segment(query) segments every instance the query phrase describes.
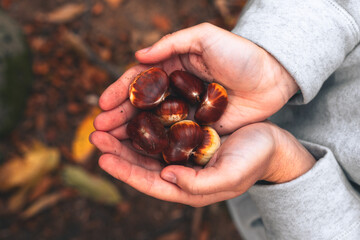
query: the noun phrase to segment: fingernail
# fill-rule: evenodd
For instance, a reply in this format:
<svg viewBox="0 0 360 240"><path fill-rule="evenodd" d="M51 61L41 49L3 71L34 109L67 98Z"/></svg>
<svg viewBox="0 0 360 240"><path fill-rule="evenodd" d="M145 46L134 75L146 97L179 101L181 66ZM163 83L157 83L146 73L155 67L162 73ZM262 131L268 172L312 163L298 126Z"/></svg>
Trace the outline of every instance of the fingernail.
<svg viewBox="0 0 360 240"><path fill-rule="evenodd" d="M93 131L89 136L89 141L92 145L93 143L91 138L92 138Z"/></svg>
<svg viewBox="0 0 360 240"><path fill-rule="evenodd" d="M147 53L148 52L149 52L152 47L152 46L145 48L138 51L136 52L143 54Z"/></svg>
<svg viewBox="0 0 360 240"><path fill-rule="evenodd" d="M163 175L164 180L165 180L167 181L175 184L177 181L177 179L174 173L170 172L168 172Z"/></svg>

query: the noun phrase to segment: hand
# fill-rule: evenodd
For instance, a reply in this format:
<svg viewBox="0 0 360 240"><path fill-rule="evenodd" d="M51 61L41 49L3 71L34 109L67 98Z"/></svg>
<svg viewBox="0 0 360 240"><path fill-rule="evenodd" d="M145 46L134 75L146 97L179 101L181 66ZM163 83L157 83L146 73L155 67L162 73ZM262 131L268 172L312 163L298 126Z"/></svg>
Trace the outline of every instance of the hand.
<svg viewBox="0 0 360 240"><path fill-rule="evenodd" d="M229 99L229 104L221 119L212 126L222 135L230 133L247 124L264 120L279 110L298 90L297 84L279 62L263 49L251 42L239 36L209 24L201 24L196 26L167 35L150 48L138 51L135 56L141 63L154 65L163 68L169 75L173 70L184 69L209 82L215 81L227 88ZM124 74L102 94L99 100L100 107L107 112L99 116L95 121L95 129L105 131L114 130L115 134L124 132L124 125L136 112L127 99L129 85L136 75L150 66L139 65L130 69Z"/></svg>
<svg viewBox="0 0 360 240"><path fill-rule="evenodd" d="M173 165L162 167L158 160L141 155L130 149L124 142L120 142L109 133L97 131L91 135L91 141L104 153L99 160L99 166L116 178L144 193L159 199L196 206L202 206L235 197L243 193L259 180L263 180L275 183L282 183L294 179L303 174L311 168L315 162L312 156L291 134L268 122L262 122L245 126L226 138L217 152L205 168L199 168L195 169L183 166Z"/></svg>

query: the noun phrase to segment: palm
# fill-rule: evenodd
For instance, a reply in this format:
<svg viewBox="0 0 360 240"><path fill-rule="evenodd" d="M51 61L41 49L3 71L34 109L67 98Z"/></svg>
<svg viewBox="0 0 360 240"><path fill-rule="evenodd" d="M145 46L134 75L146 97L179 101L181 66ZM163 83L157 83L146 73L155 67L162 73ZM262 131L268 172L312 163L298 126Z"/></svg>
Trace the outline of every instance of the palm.
<svg viewBox="0 0 360 240"><path fill-rule="evenodd" d="M158 160L153 158L144 156L131 149L126 143L115 138L111 135L107 133L98 131L93 133L91 137L92 142L104 153L99 161L100 166L111 175L120 180L132 186L138 190L146 194L163 200L177 202L197 206L205 205L235 197L243 193L257 181L261 178L264 173L262 166L267 166L268 164L273 142L271 136L267 132L267 124L260 123L237 131L226 139L216 154L210 162L204 169L198 168L194 169L182 166L168 166L163 169ZM179 180L178 184L174 184L164 180L163 175L170 171L176 172L184 178ZM181 182L184 180L188 182Z"/></svg>
<svg viewBox="0 0 360 240"><path fill-rule="evenodd" d="M204 35L192 49L181 50L175 54L163 49L157 50L159 52L148 56L143 56L137 52L137 58L142 62L163 68L169 74L175 70L184 69L209 82L215 81L221 84L227 89L229 97L229 104L221 119L213 125L220 134L228 134L243 126L253 122L262 121L280 109L292 95L283 89L286 89L293 93L297 88L287 86L288 82L284 81L284 86L279 85L279 78L291 78L286 71L279 63L264 50L249 41L224 30L212 28L217 34ZM104 92L99 101L100 106L107 111L117 109L98 118L95 124L98 130L108 131L119 127L135 114L135 110L128 103L128 86L136 75L151 66L145 65L139 65L129 70ZM118 109L127 110L128 115L124 118L118 114ZM152 48L162 45L161 40ZM112 120L110 126L108 120Z"/></svg>

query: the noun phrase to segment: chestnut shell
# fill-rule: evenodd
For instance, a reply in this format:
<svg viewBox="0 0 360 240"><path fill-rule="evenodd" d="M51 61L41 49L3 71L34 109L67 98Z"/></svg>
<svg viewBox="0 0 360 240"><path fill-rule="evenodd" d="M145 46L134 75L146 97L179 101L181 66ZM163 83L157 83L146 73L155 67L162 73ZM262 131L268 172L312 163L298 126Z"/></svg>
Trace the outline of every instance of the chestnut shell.
<svg viewBox="0 0 360 240"><path fill-rule="evenodd" d="M163 157L165 162L173 164L185 164L189 159L194 150L198 145L202 143L204 136L203 130L201 128L198 124L190 120L183 120L172 125L169 131L168 138L169 136L169 145L163 152Z"/></svg>
<svg viewBox="0 0 360 240"><path fill-rule="evenodd" d="M168 145L168 140L166 130L158 118L153 114L149 112L141 112L129 121L126 131L130 139L132 139L134 143L141 147L145 152L152 154L156 154L162 152Z"/></svg>
<svg viewBox="0 0 360 240"><path fill-rule="evenodd" d="M224 112L227 106L228 102L228 96L226 90L220 84L212 83L208 85L206 94L204 96L200 105L196 111L194 117L196 121L200 124L210 124L218 121Z"/></svg>
<svg viewBox="0 0 360 240"><path fill-rule="evenodd" d="M220 138L216 130L211 127L207 126L203 126L202 129L204 133L204 138L202 143L197 147L196 151L192 154L192 159L196 164L201 165L203 166L207 164L216 152L220 146Z"/></svg>
<svg viewBox="0 0 360 240"><path fill-rule="evenodd" d="M183 120L187 118L189 112L189 108L186 102L178 98L173 97L169 96L162 102L157 106L155 110L155 114L159 117L160 121L166 126L169 126L179 121Z"/></svg>
<svg viewBox="0 0 360 240"><path fill-rule="evenodd" d="M173 90L192 104L195 104L200 102L203 94L205 90L204 82L202 80L186 71L177 70L173 72L169 75L170 81L170 85Z"/></svg>
<svg viewBox="0 0 360 240"><path fill-rule="evenodd" d="M135 107L140 109L147 110L155 107L163 101L169 94L168 90L169 88L169 80L167 75L162 69L153 67L137 75L129 87L129 97L130 101Z"/></svg>

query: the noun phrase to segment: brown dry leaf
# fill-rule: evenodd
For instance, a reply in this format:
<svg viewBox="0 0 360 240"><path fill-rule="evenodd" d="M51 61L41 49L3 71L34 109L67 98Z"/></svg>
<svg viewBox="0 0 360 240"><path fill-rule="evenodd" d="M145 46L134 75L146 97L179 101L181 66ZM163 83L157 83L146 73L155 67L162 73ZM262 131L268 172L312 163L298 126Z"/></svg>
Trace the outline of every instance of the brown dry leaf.
<svg viewBox="0 0 360 240"><path fill-rule="evenodd" d="M68 194L63 194L66 192L60 191L62 192L58 192L51 194L46 195L42 197L35 202L21 214L21 217L25 219L27 219L34 216L44 210L53 206L60 200L64 198Z"/></svg>
<svg viewBox="0 0 360 240"><path fill-rule="evenodd" d="M6 10L10 8L13 2L13 0L1 0L1 7Z"/></svg>
<svg viewBox="0 0 360 240"><path fill-rule="evenodd" d="M115 8L119 7L123 1L124 0L106 0L107 3L110 7Z"/></svg>
<svg viewBox="0 0 360 240"><path fill-rule="evenodd" d="M93 15L97 16L101 14L102 13L104 9L104 5L100 2L97 3L93 6L91 11Z"/></svg>
<svg viewBox="0 0 360 240"><path fill-rule="evenodd" d="M167 233L155 239L158 240L180 240L184 239L184 235L183 232L179 231L175 231L173 232Z"/></svg>
<svg viewBox="0 0 360 240"><path fill-rule="evenodd" d="M67 165L63 170L62 174L63 178L65 184L76 189L83 195L92 199L106 204L113 205L118 204L121 200L121 196L118 190L115 185L111 182L105 179L91 174L87 172L82 168L69 165Z"/></svg>
<svg viewBox="0 0 360 240"><path fill-rule="evenodd" d="M0 167L0 191L5 191L11 189L15 187L22 186L29 183L38 181L44 175L57 167L59 163L60 157L59 150L55 148L50 148L46 146L39 142L34 142L32 146L24 151L24 158L17 157L10 160L1 166Z"/></svg>
<svg viewBox="0 0 360 240"><path fill-rule="evenodd" d="M82 14L86 11L86 7L85 4L77 3L70 3L64 5L45 15L43 18L45 21L53 23L65 23L71 21Z"/></svg>
<svg viewBox="0 0 360 240"><path fill-rule="evenodd" d="M79 35L76 34L67 30L64 30L61 35L62 35L62 38L65 43L74 50L81 55L87 57L90 55L89 51L86 47L84 42Z"/></svg>
<svg viewBox="0 0 360 240"><path fill-rule="evenodd" d="M163 15L155 15L152 19L152 23L159 29L163 32L167 33L168 32L172 29L172 25L171 22L167 16Z"/></svg>
<svg viewBox="0 0 360 240"><path fill-rule="evenodd" d="M54 178L47 176L40 180L38 183L31 192L31 193L29 196L29 201L32 201L38 198L45 193L50 189L54 182Z"/></svg>
<svg viewBox="0 0 360 240"><path fill-rule="evenodd" d="M79 163L83 163L88 159L95 149L94 145L92 145L89 141L89 136L95 129L93 125L93 122L95 118L101 111L98 107L94 107L90 113L83 120L78 127L75 134L75 137L72 143L72 155L75 162Z"/></svg>

